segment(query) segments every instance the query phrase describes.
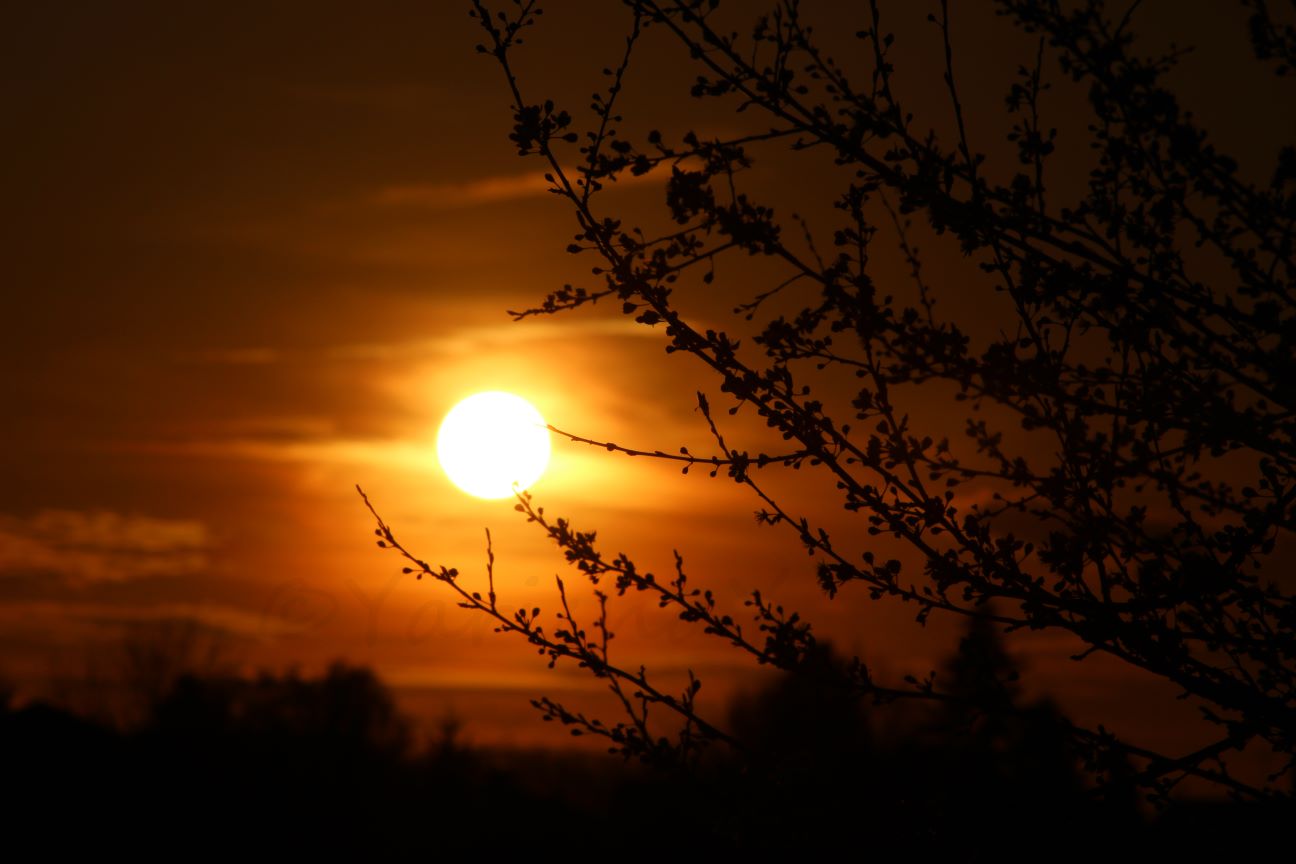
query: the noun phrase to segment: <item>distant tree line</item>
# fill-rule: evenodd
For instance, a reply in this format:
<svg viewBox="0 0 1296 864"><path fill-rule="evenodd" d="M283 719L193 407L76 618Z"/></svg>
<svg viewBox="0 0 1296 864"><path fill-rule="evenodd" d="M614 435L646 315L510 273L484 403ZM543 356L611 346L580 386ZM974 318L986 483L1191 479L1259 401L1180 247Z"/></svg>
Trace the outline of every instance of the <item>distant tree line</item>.
<svg viewBox="0 0 1296 864"><path fill-rule="evenodd" d="M389 692L369 670L336 663L316 679L293 673L253 677L181 675L166 688L140 725L126 730L45 704L0 706L0 753L8 842L29 841L50 852L132 850L140 854L279 853L393 857L576 846L618 858L734 853L823 853L842 848L948 853L960 860L1003 860L1063 837L1074 854L1133 836L1165 847L1199 845L1217 834L1257 844L1284 829L1272 810L1236 805L1182 805L1150 822L1132 794L1093 797L1068 755L1066 726L1048 703L1023 703L1012 682L1016 671L991 627L973 625L947 670L968 700L938 708L919 706L900 726L882 723L870 702L835 686L843 659L822 645L802 667L741 698L731 708L730 726L744 742L744 758L715 754L688 769L664 770L577 752L515 752L472 748L448 731L421 748Z"/></svg>

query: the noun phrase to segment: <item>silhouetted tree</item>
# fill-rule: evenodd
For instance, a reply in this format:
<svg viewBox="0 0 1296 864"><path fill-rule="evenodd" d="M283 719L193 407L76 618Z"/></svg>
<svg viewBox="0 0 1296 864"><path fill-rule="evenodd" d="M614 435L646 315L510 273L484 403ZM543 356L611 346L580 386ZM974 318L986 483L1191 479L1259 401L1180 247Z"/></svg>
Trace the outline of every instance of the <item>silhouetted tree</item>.
<svg viewBox="0 0 1296 864"><path fill-rule="evenodd" d="M730 708L727 728L742 748L740 757L729 764L728 820L730 836L753 851L775 844L802 848L840 843L840 835L826 826L860 823L856 814L895 790L879 772L866 698L853 689L840 686L849 664L826 643L817 643L797 667L754 694L739 697Z"/></svg>
<svg viewBox="0 0 1296 864"><path fill-rule="evenodd" d="M878 711L864 695L840 687L851 663L821 641L801 665L734 701L726 725L743 749L688 776L672 796L695 823L693 834L720 839L732 850L762 854L832 852L862 841L872 852L943 853L968 861L1013 859L1039 853L1014 850L1056 849L1058 837L1069 837L1064 857L1078 860L1120 837L1147 833L1134 799L1095 799L1085 788L1070 748L1068 726L1047 700L1025 702L1015 684L1017 671L996 630L981 619L970 619L967 634L946 664L947 699L909 707L904 716L878 723Z"/></svg>
<svg viewBox="0 0 1296 864"><path fill-rule="evenodd" d="M137 624L126 631L121 644L109 657L109 662L116 667L105 670L108 677L118 679L124 698L119 721L129 726L149 722L165 700L169 699L178 682L185 678L216 678L226 671L227 639L218 631L206 628L191 620L179 619Z"/></svg>
<svg viewBox="0 0 1296 864"><path fill-rule="evenodd" d="M184 675L175 681L143 725L123 728L105 718L93 719L40 703L0 711L0 783L6 839L20 848L42 848L59 853L126 849L150 857L187 852L245 853L249 849L287 853L386 857L468 851L489 831L520 838L534 836L545 822L569 816L565 804L528 793L510 770L488 770L476 752L448 743L417 755L411 746L408 721L397 712L392 696L370 670L336 663L319 676L263 673L256 677ZM501 832L498 808L507 808L507 826Z"/></svg>
<svg viewBox="0 0 1296 864"><path fill-rule="evenodd" d="M1025 843L1063 834L1080 837L1102 818L1104 831L1111 831L1113 819L1132 827L1138 813L1131 800L1107 792L1105 810L1088 796L1080 780L1066 720L1049 700L1022 702L1016 665L1005 651L999 633L985 617L973 618L941 678L947 698L939 703L913 759L939 764L932 781L922 785L930 809L946 814L941 835L952 845L995 819L996 813L1013 812L1018 841Z"/></svg>
<svg viewBox="0 0 1296 864"><path fill-rule="evenodd" d="M606 299L713 372L729 413L751 409L789 443L786 452L751 452L731 444L704 394L697 402L715 440L715 453L644 451L563 432L573 440L725 473L757 496L762 522L782 527L817 558L819 582L830 597L852 586L911 603L923 622L933 613L966 616L1002 630L1053 629L1176 685L1220 728L1216 743L1176 757L1052 718L1093 767L1134 764L1132 779L1164 794L1186 775L1205 779L1244 796L1267 796L1276 788L1239 780L1227 771L1227 754L1254 743L1276 751L1290 773L1296 726L1296 607L1271 553L1296 527L1296 147L1282 147L1266 182L1251 182L1214 144L1163 81L1178 56L1148 57L1134 43L1135 8L1113 17L1101 2L1000 0L996 10L1018 28L1033 57L1007 89L1006 149L987 156L969 136L955 65L958 41L945 0L930 15L953 129L940 134L902 102L893 82L904 58L875 1L861 6L851 67L828 56L794 0L775 3L741 36L721 24L717 0L627 0L623 56L594 98L588 131L554 101L525 92L512 59L540 10L529 0L496 11L472 0L486 39L480 49L502 68L513 103L517 153L540 161L578 226L570 252L596 257L594 286L566 285L517 317L564 312ZM561 580L559 627L545 630L538 609L509 613L462 584L455 569L431 566L405 550L379 518L378 538L407 556L411 571L450 584L462 602L559 660L572 659L608 681L628 719L610 726L546 699L537 703L546 716L607 737L615 749L656 759L687 759L706 740L739 741L695 711L696 681L681 695L663 692L640 667L609 659L603 615L586 629L573 620ZM691 587L682 568L664 580L596 550L594 538L521 497L517 508L550 535L604 603L633 589L765 663L796 670L818 656L808 623L758 594L748 600L758 630L741 627L711 593ZM691 93L748 126L728 138L650 131L639 143L621 135L620 101L634 58L655 38L676 42L697 70ZM744 189L745 174L771 149L781 161L825 157L841 168L841 185L828 193L840 221L817 238L803 219L783 220ZM734 256L760 257L768 280L735 304L736 324L758 349L740 348L737 334L695 327L675 299L684 289L714 284ZM768 493L762 472L801 468L829 475L861 531L834 537ZM980 686L997 675L993 655L954 668L950 688L926 678L883 686L857 661L837 671L840 687L876 698L967 702L963 675L983 676L973 693L1013 703L1013 689ZM1046 124L1044 92L1059 75L1088 96L1090 162L1065 167L1082 185L1051 173L1059 133ZM661 171L671 228L655 235L603 208L600 192L620 179ZM1257 58L1284 75L1296 54L1295 31L1254 0L1247 24ZM970 270L957 284L929 278L915 241L922 231L950 239ZM984 290L989 320L958 321L941 313L948 293ZM911 272L901 284L870 267L870 256L882 241L895 244ZM649 728L648 705L668 708L682 723L671 738ZM910 550L910 561L879 556L863 536L894 538ZM911 411L946 399L939 429ZM965 427L962 444L944 434L952 415Z"/></svg>

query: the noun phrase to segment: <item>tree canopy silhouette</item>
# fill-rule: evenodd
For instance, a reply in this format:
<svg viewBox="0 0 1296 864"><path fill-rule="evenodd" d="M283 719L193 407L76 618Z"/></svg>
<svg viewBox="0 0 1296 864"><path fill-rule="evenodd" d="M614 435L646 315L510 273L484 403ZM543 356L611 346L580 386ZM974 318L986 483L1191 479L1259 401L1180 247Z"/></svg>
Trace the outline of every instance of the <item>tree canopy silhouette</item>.
<svg viewBox="0 0 1296 864"><path fill-rule="evenodd" d="M586 129L555 101L527 91L513 60L541 12L533 0L492 7L473 0L486 54L503 70L516 121L510 137L520 156L539 160L578 229L568 251L597 259L594 285L565 285L514 317L564 313L606 300L711 371L729 414L752 410L789 444L786 452L751 452L727 443L725 414L700 392L697 404L716 442L713 453L643 451L564 431L573 441L705 467L751 489L762 522L783 527L816 558L818 581L829 597L854 587L911 603L921 621L934 614L977 617L1007 631L1051 629L1073 634L1088 655L1099 651L1174 683L1220 730L1215 743L1188 754L1165 754L1097 729L1065 724L1070 741L1095 770L1133 760L1127 776L1163 795L1191 775L1245 796L1268 797L1291 775L1296 719L1296 605L1275 553L1296 528L1296 259L1296 146L1281 146L1264 182L1221 151L1164 82L1179 55L1148 56L1134 39L1137 3L1115 15L1101 2L1000 0L996 7L1035 57L1006 87L1005 146L983 154L972 141L956 68L960 42L945 0L929 18L940 52L949 130L902 101L895 83L906 62L876 0L862 5L851 66L830 57L797 1L777 2L739 35L715 0L625 0L626 35ZM517 508L552 538L594 590L605 614L585 627L574 620L561 579L557 629L545 630L539 609L510 612L462 584L458 571L419 560L378 520L379 542L407 556L409 571L438 578L503 631L521 635L556 661L572 659L609 681L628 718L612 725L539 699L544 715L609 738L615 749L652 758L686 759L707 741L740 742L695 711L696 680L680 695L659 690L642 667L613 663L607 652L606 603L633 589L762 662L794 670L818 657L809 623L758 593L747 600L756 628L739 624L711 592L692 587L677 556L677 573L662 579L598 550L594 535L548 515L523 493ZM682 47L696 74L690 95L748 124L730 137L649 132L638 141L622 135L621 99L636 57L668 41ZM841 185L829 193L839 221L824 233L757 200L746 181L774 151L783 171L800 159L828 159L840 169ZM794 469L827 474L860 531L833 535L768 492L767 473ZM1080 185L1050 174L1061 139L1046 121L1050 81L1065 81L1087 99L1089 159ZM755 255L767 280L735 305L735 333L697 327L676 301L688 290L716 290L732 260ZM654 234L627 224L600 195L616 181L663 176L669 229ZM966 700L957 678L947 690L922 677L884 684L859 659L836 669L840 687L879 699ZM1296 31L1254 0L1245 22L1258 63L1283 76L1296 58ZM1268 783L1240 780L1228 771L1228 755L1252 744L1269 748L1283 761ZM916 241L922 231L952 241L970 272L931 279ZM996 320L961 320L942 312L953 292L985 291ZM909 273L878 272L869 258L884 243L898 249ZM649 727L648 706L661 706L681 721L673 736ZM910 551L905 560L878 554L870 538L898 541ZM914 407L943 402L940 423ZM965 436L946 434L953 416Z"/></svg>

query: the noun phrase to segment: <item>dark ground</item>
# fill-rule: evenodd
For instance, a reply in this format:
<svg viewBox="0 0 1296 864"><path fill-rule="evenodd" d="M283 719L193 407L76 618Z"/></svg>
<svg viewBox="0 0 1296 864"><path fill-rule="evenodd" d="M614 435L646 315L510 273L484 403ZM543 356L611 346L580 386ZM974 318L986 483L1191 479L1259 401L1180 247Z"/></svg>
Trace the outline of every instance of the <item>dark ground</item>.
<svg viewBox="0 0 1296 864"><path fill-rule="evenodd" d="M46 854L119 852L138 856L283 853L399 858L459 851L513 858L539 854L607 860L742 854L754 858L915 853L960 861L1079 860L1144 852L1194 861L1285 847L1294 814L1291 800L1263 806L1217 801L1179 801L1160 811L1139 803L1140 792L1116 785L1099 797L1068 754L1056 711L1045 703L1016 707L1012 714L929 711L901 737L879 734L868 705L816 683L815 664L833 664L826 653L799 674L734 706L730 726L750 749L742 759L717 753L688 770L647 767L615 757L575 753L478 751L457 744L453 729L419 752L389 693L369 670L337 664L323 677L182 678L152 707L147 720L127 732L49 705L6 706L0 714L5 822L11 841ZM987 686L1003 661L992 646L979 660L955 661L949 674L982 682L981 705L1016 698L1010 682Z"/></svg>

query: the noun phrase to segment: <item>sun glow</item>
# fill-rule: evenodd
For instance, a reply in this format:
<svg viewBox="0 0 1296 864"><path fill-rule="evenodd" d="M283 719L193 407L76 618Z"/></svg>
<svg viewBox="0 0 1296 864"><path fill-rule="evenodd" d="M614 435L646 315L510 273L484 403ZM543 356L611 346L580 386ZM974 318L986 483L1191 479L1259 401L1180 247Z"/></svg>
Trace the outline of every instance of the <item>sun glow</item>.
<svg viewBox="0 0 1296 864"><path fill-rule="evenodd" d="M548 464L550 453L550 438L543 417L529 402L513 394L497 391L477 393L459 402L443 419L437 437L437 454L440 465L452 482L463 491L480 498L495 499L510 497L515 491L528 488L540 478Z"/></svg>

